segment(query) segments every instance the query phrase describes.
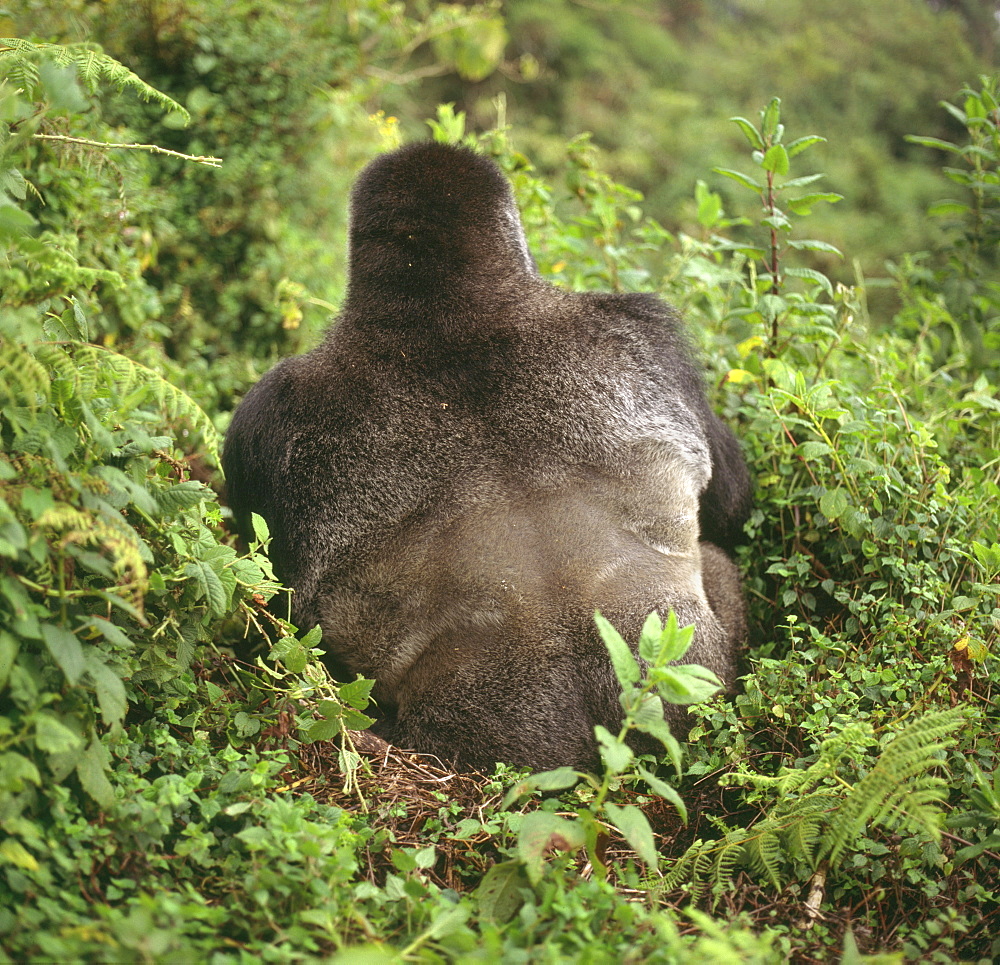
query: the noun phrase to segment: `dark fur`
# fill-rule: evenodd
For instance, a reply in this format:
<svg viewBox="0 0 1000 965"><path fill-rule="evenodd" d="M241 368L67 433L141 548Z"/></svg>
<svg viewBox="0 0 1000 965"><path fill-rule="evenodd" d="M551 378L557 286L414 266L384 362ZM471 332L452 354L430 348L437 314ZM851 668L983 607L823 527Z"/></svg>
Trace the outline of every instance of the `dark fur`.
<svg viewBox="0 0 1000 965"><path fill-rule="evenodd" d="M232 508L244 533L252 511L264 516L273 535L272 558L279 574L294 590L294 621L302 628L323 625L325 647L344 667L376 680L375 696L387 717L378 731L394 743L477 766L500 760L541 768L594 762L594 724L615 728L621 717L616 681L592 620L597 608L632 641L649 611L675 609L681 624L697 623L696 641L687 655L732 683L746 627L737 571L724 552L700 538L728 548L738 541L749 506L749 476L736 439L710 410L675 313L652 295L569 294L542 281L529 257L509 185L491 161L464 149L421 143L381 156L363 171L352 194L349 291L341 316L317 350L280 363L247 394L228 431L224 460Z"/></svg>

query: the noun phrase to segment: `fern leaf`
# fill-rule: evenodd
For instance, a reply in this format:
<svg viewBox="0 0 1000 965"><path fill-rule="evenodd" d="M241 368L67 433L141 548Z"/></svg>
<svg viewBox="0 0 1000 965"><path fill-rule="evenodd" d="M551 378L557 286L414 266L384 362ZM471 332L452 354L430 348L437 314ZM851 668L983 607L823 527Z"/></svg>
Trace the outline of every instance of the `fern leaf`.
<svg viewBox="0 0 1000 965"><path fill-rule="evenodd" d="M928 772L943 765L939 755L952 743L948 736L961 726L965 718L964 709L959 708L928 714L911 723L886 745L871 771L856 784L831 822L824 850L832 868L869 823L899 825L925 831L936 841L939 837L940 802L944 797L944 781Z"/></svg>
<svg viewBox="0 0 1000 965"><path fill-rule="evenodd" d="M68 346L40 346L37 354L64 379L67 375L66 359L74 379L75 393L83 400L92 398L96 391L96 380L103 377L113 388L120 407L126 414L148 401L158 407L172 427L185 421L203 440L208 458L217 465L220 461L219 451L220 441L218 433L208 415L191 397L168 381L158 372L132 359L103 347L87 343L73 343Z"/></svg>
<svg viewBox="0 0 1000 965"><path fill-rule="evenodd" d="M50 398L51 383L45 368L32 354L27 348L0 336L0 407L11 405L25 408L33 413Z"/></svg>
<svg viewBox="0 0 1000 965"><path fill-rule="evenodd" d="M144 81L123 64L103 52L98 44L82 43L63 45L32 42L17 38L0 38L0 55L6 72L20 73L23 78L33 77L33 81L24 88L29 89L37 83L37 70L29 66L39 57L50 57L58 66L73 66L91 93L97 92L101 81L105 81L121 91L127 88L135 92L145 101L154 101L167 111L177 113L189 120L190 114L181 104Z"/></svg>

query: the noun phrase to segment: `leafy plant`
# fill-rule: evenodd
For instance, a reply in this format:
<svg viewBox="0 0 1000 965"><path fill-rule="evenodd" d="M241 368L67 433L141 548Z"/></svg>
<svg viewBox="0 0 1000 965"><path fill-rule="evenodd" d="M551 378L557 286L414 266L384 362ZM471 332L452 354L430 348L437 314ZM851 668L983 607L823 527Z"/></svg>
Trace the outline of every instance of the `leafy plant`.
<svg viewBox="0 0 1000 965"><path fill-rule="evenodd" d="M784 266L782 257L786 251L813 251L841 255L837 248L821 240L791 238L793 226L791 215L808 215L813 207L820 202L834 203L843 199L837 193L811 191L786 200L783 208L778 205L785 192L806 187L821 179L823 174L812 174L789 178L791 160L812 146L825 140L816 134L798 137L786 146L783 142L784 127L780 119L780 99L774 98L761 113L758 126L743 117L732 118L752 148L752 160L762 173L756 176L725 168L714 168L715 173L724 175L760 197L763 213L759 223L768 231L768 244L764 246L740 246L741 253L761 262L764 270L755 278L755 287L760 294L757 308L771 324L767 355L773 358L779 354L779 320L786 312L811 313L810 303L799 298L785 297L786 277L803 279L832 292L829 281L814 269Z"/></svg>
<svg viewBox="0 0 1000 965"><path fill-rule="evenodd" d="M749 784L753 789L747 801L754 804L773 796L774 802L755 823L745 828L727 829L721 840L697 840L676 862L659 886L666 893L683 886L695 901L711 889L717 901L731 881L737 867L745 866L780 891L789 873L803 867L824 880L858 847L871 827L883 826L895 832L918 834L939 845L948 782L938 774L945 752L955 743L950 735L965 722L965 710L957 709L929 713L903 727L885 743L869 770L853 784L842 777L843 768L864 755L864 749L876 742L871 724L850 722L820 745L817 761L804 768L783 768L773 778L741 767L722 778L725 785Z"/></svg>
<svg viewBox="0 0 1000 965"><path fill-rule="evenodd" d="M705 700L722 686L714 674L699 665L676 665L692 643L694 627L679 628L672 610L663 625L655 612L646 619L637 645L638 660L622 637L598 612L595 619L622 691L623 720L616 735L597 724L595 735L604 771L600 776L566 767L534 775L518 783L505 798L504 807L533 791L563 791L583 780L593 793L572 819L543 808L524 815L518 834L518 853L532 882L537 883L542 874L544 856L553 841L561 851L585 848L596 874L603 878L609 873L602 854L606 841L605 824L619 831L649 868L658 868L658 856L651 827L641 809L633 804L620 805L609 800L610 792L626 783L644 782L653 793L666 799L686 818L686 808L677 791L641 763L629 743L630 734L646 735L663 746L679 774L681 763L681 749L664 718L664 703L683 704Z"/></svg>

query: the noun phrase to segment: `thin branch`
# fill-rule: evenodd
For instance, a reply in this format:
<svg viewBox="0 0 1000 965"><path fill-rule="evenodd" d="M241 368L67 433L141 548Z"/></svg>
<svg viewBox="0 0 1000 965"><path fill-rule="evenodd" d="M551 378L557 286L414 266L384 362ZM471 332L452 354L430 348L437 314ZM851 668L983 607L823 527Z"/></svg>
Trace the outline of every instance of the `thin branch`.
<svg viewBox="0 0 1000 965"><path fill-rule="evenodd" d="M220 167L223 162L221 158L190 155L164 148L154 144L140 144L105 142L57 134L48 134L34 133L33 137L39 139L52 140L104 149L142 150L203 164L213 167Z"/></svg>

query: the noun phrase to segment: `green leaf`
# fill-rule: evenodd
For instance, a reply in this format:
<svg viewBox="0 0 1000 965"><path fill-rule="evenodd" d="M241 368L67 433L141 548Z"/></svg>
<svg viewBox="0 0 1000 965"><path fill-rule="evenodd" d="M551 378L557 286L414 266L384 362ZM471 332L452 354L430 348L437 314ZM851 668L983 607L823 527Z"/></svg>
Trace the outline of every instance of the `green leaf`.
<svg viewBox="0 0 1000 965"><path fill-rule="evenodd" d="M370 695L375 681L359 677L354 681L341 685L338 691L338 696L341 701L359 710L364 710L370 702Z"/></svg>
<svg viewBox="0 0 1000 965"><path fill-rule="evenodd" d="M110 728L118 728L123 721L128 707L125 688L121 678L100 659L96 655L87 654L87 671L94 684L103 723Z"/></svg>
<svg viewBox="0 0 1000 965"><path fill-rule="evenodd" d="M830 244L816 240L797 240L789 239L786 244L791 248L798 250L808 250L834 254L843 258L842 252L836 247Z"/></svg>
<svg viewBox="0 0 1000 965"><path fill-rule="evenodd" d="M688 816L686 805L675 788L659 778L640 765L636 767L637 772L647 784L653 793L670 802L676 809L683 822L687 824Z"/></svg>
<svg viewBox="0 0 1000 965"><path fill-rule="evenodd" d="M63 754L77 751L83 745L83 739L79 734L69 728L51 714L41 712L34 716L35 741L39 749L48 754Z"/></svg>
<svg viewBox="0 0 1000 965"><path fill-rule="evenodd" d="M638 663L627 644L618 632L599 612L595 612L594 618L600 635L608 651L614 671L619 682L623 688L637 684L642 676Z"/></svg>
<svg viewBox="0 0 1000 965"><path fill-rule="evenodd" d="M764 151L765 145L756 127L748 120L739 116L735 116L728 119L737 125L743 133L751 147L760 151Z"/></svg>
<svg viewBox="0 0 1000 965"><path fill-rule="evenodd" d="M780 144L774 144L767 151L762 160L761 164L764 169L780 176L787 175L789 168L789 157L786 148Z"/></svg>
<svg viewBox="0 0 1000 965"><path fill-rule="evenodd" d="M182 510L196 505L202 501L214 499L214 494L210 488L202 483L193 480L179 483L163 490L155 491L154 497L162 514L175 514Z"/></svg>
<svg viewBox="0 0 1000 965"><path fill-rule="evenodd" d="M642 861L652 870L657 870L659 856L656 848L654 836L648 820L643 812L634 805L619 806L607 801L604 806L607 818L614 827L618 829Z"/></svg>
<svg viewBox="0 0 1000 965"><path fill-rule="evenodd" d="M763 184L751 177L741 172L732 169L722 168L712 168L713 172L731 179L756 192L762 192L764 187Z"/></svg>
<svg viewBox="0 0 1000 965"><path fill-rule="evenodd" d="M70 685L75 685L79 680L85 668L84 651L77 637L68 630L46 623L41 626L42 635L50 654L62 671Z"/></svg>
<svg viewBox="0 0 1000 965"><path fill-rule="evenodd" d="M342 727L340 719L325 719L312 720L305 729L306 742L326 741L331 740L341 733Z"/></svg>
<svg viewBox="0 0 1000 965"><path fill-rule="evenodd" d="M845 512L850 505L847 492L842 487L830 490L825 490L820 499L819 507L824 516L831 521L835 520Z"/></svg>
<svg viewBox="0 0 1000 965"><path fill-rule="evenodd" d="M961 155L964 153L964 148L951 142L946 141L935 137L912 135L905 135L904 139L908 142L922 146L933 148L945 151L952 154Z"/></svg>
<svg viewBox="0 0 1000 965"><path fill-rule="evenodd" d="M843 199L842 195L832 192L816 192L794 199L790 199L785 202L789 208L797 214L802 215L808 215L815 204L820 202L835 203Z"/></svg>
<svg viewBox="0 0 1000 965"><path fill-rule="evenodd" d="M509 860L495 864L489 868L473 894L483 918L500 926L511 920L524 902L523 889L527 888L528 884L524 869L519 861Z"/></svg>
<svg viewBox="0 0 1000 965"><path fill-rule="evenodd" d="M101 743L95 738L81 755L76 766L76 773L82 787L99 805L106 808L113 804L115 799L114 791L107 777L106 772L108 760L107 752Z"/></svg>
<svg viewBox="0 0 1000 965"><path fill-rule="evenodd" d="M566 766L531 775L519 782L509 790L501 807L506 808L520 798L537 790L544 792L562 790L575 786L580 781L580 775L574 768Z"/></svg>
<svg viewBox="0 0 1000 965"><path fill-rule="evenodd" d="M265 544L270 538L270 534L268 526L265 519L257 513L253 513L251 517L254 534L256 543Z"/></svg>
<svg viewBox="0 0 1000 965"><path fill-rule="evenodd" d="M196 582L198 589L197 596L206 600L210 614L216 617L221 617L225 615L227 610L229 597L224 584L220 576L210 564L201 560L196 560L187 564L184 571L187 576Z"/></svg>
<svg viewBox="0 0 1000 965"><path fill-rule="evenodd" d="M529 878L534 885L541 880L545 855L551 850L575 852L585 845L585 833L581 822L567 819L548 811L538 810L525 815L520 828L517 845L517 854L523 862Z"/></svg>
<svg viewBox="0 0 1000 965"><path fill-rule="evenodd" d="M774 97L770 102L765 110L761 112L762 118L761 129L766 144L767 139L774 138L779 133L780 121L780 98Z"/></svg>
<svg viewBox="0 0 1000 965"><path fill-rule="evenodd" d="M10 837L6 837L0 843L0 863L5 862L33 873L39 869L39 864L33 855L25 849L23 845L15 839Z"/></svg>
<svg viewBox="0 0 1000 965"><path fill-rule="evenodd" d="M627 744L620 740L601 725L595 725L594 731L598 744L601 757L608 771L615 775L622 774L628 767L634 758L634 754Z"/></svg>
<svg viewBox="0 0 1000 965"><path fill-rule="evenodd" d="M796 139L787 146L788 155L790 158L798 155L811 146L817 143L826 143L826 138L816 135L808 135Z"/></svg>

